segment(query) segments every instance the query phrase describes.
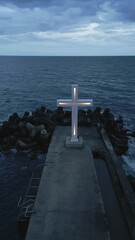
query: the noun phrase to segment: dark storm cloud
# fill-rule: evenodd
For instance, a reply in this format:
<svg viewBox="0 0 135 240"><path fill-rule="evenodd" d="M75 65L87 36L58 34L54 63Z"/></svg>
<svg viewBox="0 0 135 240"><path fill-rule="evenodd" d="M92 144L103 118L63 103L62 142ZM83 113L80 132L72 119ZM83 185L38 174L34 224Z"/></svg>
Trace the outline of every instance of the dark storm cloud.
<svg viewBox="0 0 135 240"><path fill-rule="evenodd" d="M69 8L81 8L83 14L86 15L92 15L96 13L99 8L100 4L101 4L105 1L101 0L10 0L5 2L4 0L0 0L0 3L4 5L12 4L20 8L33 8L38 7L42 8L53 7L58 7L63 10L65 9L65 10Z"/></svg>
<svg viewBox="0 0 135 240"><path fill-rule="evenodd" d="M123 19L133 21L135 21L135 1L133 0L126 1L122 0L118 0L120 1L115 1L115 7L116 11L118 11L122 14L123 18Z"/></svg>
<svg viewBox="0 0 135 240"><path fill-rule="evenodd" d="M19 7L22 6L22 7L27 6L37 7L41 6L45 7L46 6L61 6L66 4L67 6L67 4L71 6L76 5L78 5L82 3L86 3L87 1L87 5L88 4L92 2L103 2L103 0L99 1L101 0L93 0L95 1L87 0L75 0L77 1L73 0L72 1L70 0L9 0L7 1L6 2L7 3L11 3ZM0 0L0 3L5 4L5 2L4 0Z"/></svg>
<svg viewBox="0 0 135 240"><path fill-rule="evenodd" d="M28 7L33 8L31 7L44 6L42 5L46 6L48 5L53 1L49 0L44 0L46 1L41 0L37 1L38 0L9 0L5 2L4 0L0 0L0 3L5 5L6 4L12 4L18 6L16 7L21 7L23 8Z"/></svg>
<svg viewBox="0 0 135 240"><path fill-rule="evenodd" d="M109 2L112 7L114 8L122 14L123 14L123 18L125 15L125 19L134 20L135 20L135 13L134 15L135 7L135 1L133 0L128 1L120 0L112 0L108 1L104 0L10 0L6 1L4 0L0 0L0 4L5 5L12 4L20 8L32 8L36 7L45 8L52 6L60 7L60 9L74 8L76 7L81 8L82 14L86 16L92 15L96 14L97 11L99 11L101 5L105 3L105 2Z"/></svg>
<svg viewBox="0 0 135 240"><path fill-rule="evenodd" d="M96 14L100 9L101 5L102 5L107 2L120 14L124 22L124 20L135 21L135 0L112 0L108 1L104 0L10 0L6 1L4 0L0 0L0 4L5 5L12 4L20 8L33 8L37 7L42 8L54 7L58 7L60 8L59 11L64 11L68 9L69 8L80 8L81 10L81 14L85 16L92 16Z"/></svg>

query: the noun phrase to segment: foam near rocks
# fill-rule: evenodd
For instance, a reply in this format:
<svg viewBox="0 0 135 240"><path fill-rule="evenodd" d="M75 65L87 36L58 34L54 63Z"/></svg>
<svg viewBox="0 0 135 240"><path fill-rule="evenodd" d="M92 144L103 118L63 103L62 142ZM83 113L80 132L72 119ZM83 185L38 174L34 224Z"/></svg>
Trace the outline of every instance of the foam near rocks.
<svg viewBox="0 0 135 240"><path fill-rule="evenodd" d="M135 161L134 157L135 153L135 147L134 149L135 143L135 138L131 137L129 137L129 142L128 140L129 146L129 148L127 154L122 156L123 160L123 167L127 175L131 175L135 177Z"/></svg>

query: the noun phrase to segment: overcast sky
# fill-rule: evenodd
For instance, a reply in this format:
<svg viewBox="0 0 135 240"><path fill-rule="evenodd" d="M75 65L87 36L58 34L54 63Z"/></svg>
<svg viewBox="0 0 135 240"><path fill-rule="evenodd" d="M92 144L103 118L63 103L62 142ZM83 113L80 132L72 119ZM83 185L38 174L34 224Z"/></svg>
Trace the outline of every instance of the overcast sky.
<svg viewBox="0 0 135 240"><path fill-rule="evenodd" d="M8 0L0 0L0 55L40 55L49 56L74 55L78 56L109 55L135 55L135 0L112 0L108 1L102 0Z"/></svg>

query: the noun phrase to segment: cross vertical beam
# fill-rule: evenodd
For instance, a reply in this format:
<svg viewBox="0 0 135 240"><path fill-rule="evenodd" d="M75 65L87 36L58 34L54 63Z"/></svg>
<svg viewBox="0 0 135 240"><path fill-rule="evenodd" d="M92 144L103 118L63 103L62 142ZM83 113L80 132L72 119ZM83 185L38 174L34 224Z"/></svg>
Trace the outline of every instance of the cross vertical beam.
<svg viewBox="0 0 135 240"><path fill-rule="evenodd" d="M78 100L78 86L74 84L73 86L72 84L72 102L73 100L72 109L72 124L71 137L72 135L71 140L73 142L78 142L78 105L77 107L76 103Z"/></svg>

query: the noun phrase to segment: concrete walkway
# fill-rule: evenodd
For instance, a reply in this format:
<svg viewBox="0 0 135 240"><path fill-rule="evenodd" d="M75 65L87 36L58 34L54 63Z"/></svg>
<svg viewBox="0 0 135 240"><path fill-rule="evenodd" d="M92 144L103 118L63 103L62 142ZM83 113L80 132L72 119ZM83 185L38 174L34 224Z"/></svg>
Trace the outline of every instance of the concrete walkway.
<svg viewBox="0 0 135 240"><path fill-rule="evenodd" d="M56 127L52 139L47 156L46 163L48 164L44 168L35 204L35 213L32 215L27 233L26 240L103 240L110 239L105 217L104 208L98 183L96 173L94 162L91 150L92 146L100 148L100 142L95 140L97 137L91 126L91 128L81 127L79 133L84 139L84 149L68 149L64 147L64 144L66 136L70 135L70 127ZM99 146L95 145L99 144Z"/></svg>

